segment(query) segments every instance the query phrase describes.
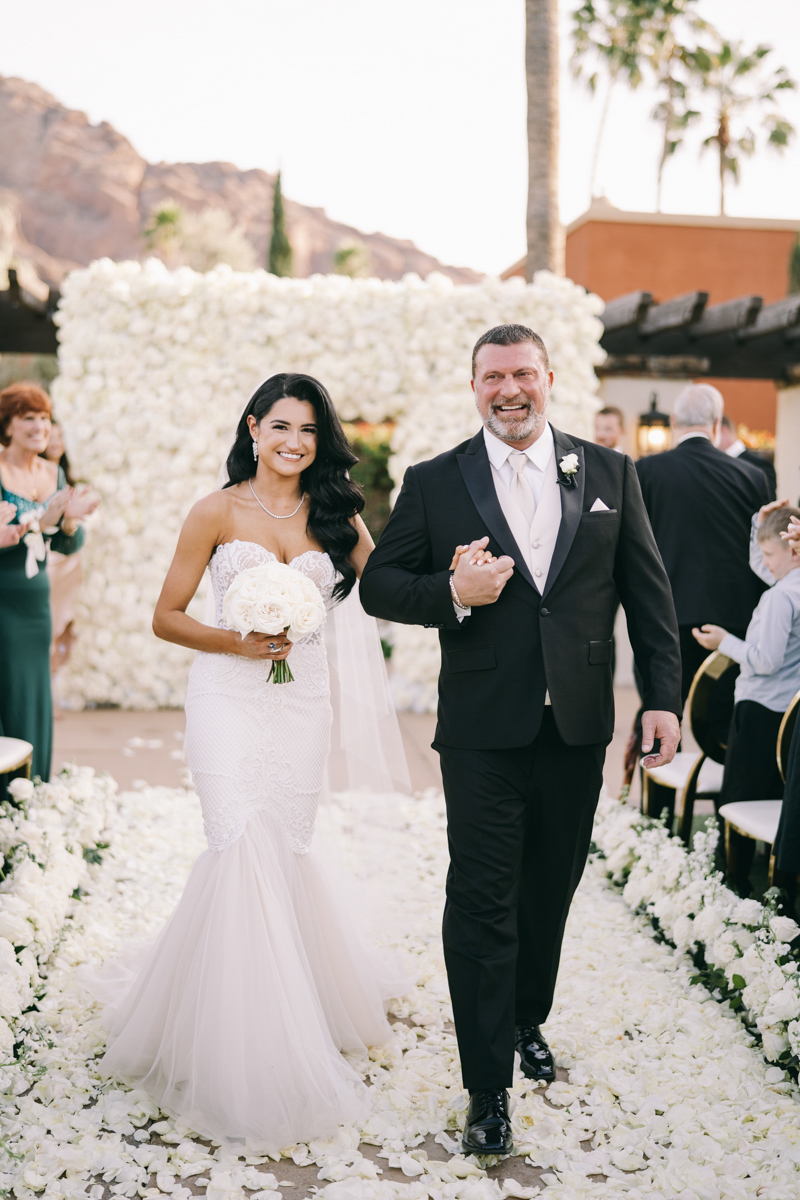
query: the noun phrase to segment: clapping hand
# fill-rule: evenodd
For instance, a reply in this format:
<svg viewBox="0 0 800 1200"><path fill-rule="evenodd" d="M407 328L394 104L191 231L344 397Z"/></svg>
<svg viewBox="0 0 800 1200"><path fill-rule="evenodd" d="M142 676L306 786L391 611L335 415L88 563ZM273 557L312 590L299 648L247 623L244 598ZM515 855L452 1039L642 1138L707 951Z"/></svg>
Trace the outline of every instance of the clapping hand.
<svg viewBox="0 0 800 1200"><path fill-rule="evenodd" d="M66 509L74 490L69 487L65 487L53 494L50 498L45 510L39 519L39 528L44 529L50 529L57 526Z"/></svg>
<svg viewBox="0 0 800 1200"><path fill-rule="evenodd" d="M20 526L11 524L17 511L16 505L8 502L0 502L0 548L7 547L17 544L22 532Z"/></svg>
<svg viewBox="0 0 800 1200"><path fill-rule="evenodd" d="M464 546L457 546L453 561L453 583L459 598L465 606L481 606L496 602L513 572L515 562L508 556L495 557L485 549L489 540L488 536Z"/></svg>
<svg viewBox="0 0 800 1200"><path fill-rule="evenodd" d="M721 627L711 624L706 624L699 628L693 628L692 631L694 637L702 647L710 651L716 650L727 635L727 631Z"/></svg>
<svg viewBox="0 0 800 1200"><path fill-rule="evenodd" d="M790 519L790 525L787 531L781 532L780 537L789 544L791 549L800 555L800 520L792 516Z"/></svg>
<svg viewBox="0 0 800 1200"><path fill-rule="evenodd" d="M87 484L73 490L64 511L65 518L70 521L77 521L89 515L96 510L100 502L100 497L91 491Z"/></svg>

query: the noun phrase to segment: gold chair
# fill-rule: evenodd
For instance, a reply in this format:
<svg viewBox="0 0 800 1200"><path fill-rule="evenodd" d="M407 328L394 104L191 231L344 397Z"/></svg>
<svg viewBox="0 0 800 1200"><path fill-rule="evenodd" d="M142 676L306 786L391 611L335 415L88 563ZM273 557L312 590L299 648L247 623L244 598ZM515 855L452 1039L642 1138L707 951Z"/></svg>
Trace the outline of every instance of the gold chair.
<svg viewBox="0 0 800 1200"><path fill-rule="evenodd" d="M686 844L690 843L695 799L718 796L721 787L728 729L733 708L733 689L739 665L732 659L716 650L706 658L694 677L686 705L691 731L700 751L680 751L669 765L643 771L642 811L647 815L657 817L666 809L668 813L668 825L672 827L676 808L678 813L678 834Z"/></svg>
<svg viewBox="0 0 800 1200"><path fill-rule="evenodd" d="M763 842L771 848L775 840L780 819L782 800L738 801L721 806L719 813L725 823L725 840L728 878L743 883L743 873L740 868L742 846L749 840ZM781 776L785 781L790 747L800 706L800 691L793 698L783 716L779 730L776 749L777 761ZM770 853L769 882L771 887L775 881L776 871L774 854Z"/></svg>
<svg viewBox="0 0 800 1200"><path fill-rule="evenodd" d="M29 779L31 778L32 757L33 745L21 739L0 736L0 775L10 774L21 775Z"/></svg>

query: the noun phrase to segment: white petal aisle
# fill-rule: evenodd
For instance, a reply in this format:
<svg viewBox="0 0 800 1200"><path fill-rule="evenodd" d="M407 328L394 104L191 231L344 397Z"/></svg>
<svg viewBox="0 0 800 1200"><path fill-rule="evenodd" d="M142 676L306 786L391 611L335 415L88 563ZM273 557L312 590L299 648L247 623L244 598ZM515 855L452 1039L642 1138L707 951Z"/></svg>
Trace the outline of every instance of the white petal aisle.
<svg viewBox="0 0 800 1200"><path fill-rule="evenodd" d="M800 1193L800 1096L780 1068L766 1064L737 1017L690 981L695 968L685 955L654 939L653 930L591 866L572 907L555 1011L546 1029L568 1079L544 1091L515 1086L515 1143L521 1157L503 1165L503 1186L473 1161L448 1155L466 1104L461 1091L439 940L439 925L446 855L442 801L430 794L391 810L366 798L344 798L330 813L346 863L367 888L380 889L387 913L383 940L414 955L420 975L413 993L395 1006L396 1041L358 1066L374 1087L374 1114L360 1131L342 1129L335 1140L287 1148L287 1160L316 1167L308 1174L321 1200L472 1200L540 1194L555 1200L618 1197L628 1200L746 1200L794 1200ZM210 1200L271 1200L282 1191L281 1164L259 1159L233 1160L161 1116L144 1094L99 1082L92 1062L104 1043L98 1012L74 979L78 964L111 956L123 942L150 937L172 908L192 861L204 846L196 797L189 791L154 788L122 795L110 810L105 859L95 868L54 955L36 1023L43 1040L28 1037L34 1064L10 1089L1 1121L6 1161L0 1185L21 1200L170 1194L181 1200L205 1186ZM543 1169L536 1189L509 1180L528 1174L522 1162ZM439 1158L419 1148L433 1134ZM371 1159L359 1152L358 1143L380 1148Z"/></svg>

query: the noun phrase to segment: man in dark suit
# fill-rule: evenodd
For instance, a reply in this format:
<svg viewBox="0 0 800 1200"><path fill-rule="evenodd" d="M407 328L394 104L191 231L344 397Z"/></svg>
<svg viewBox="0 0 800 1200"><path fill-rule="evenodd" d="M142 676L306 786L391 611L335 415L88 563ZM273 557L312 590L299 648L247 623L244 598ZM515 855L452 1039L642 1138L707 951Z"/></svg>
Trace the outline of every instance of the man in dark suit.
<svg viewBox="0 0 800 1200"><path fill-rule="evenodd" d="M554 1079L553 1059L539 1027L550 1011L567 913L586 861L605 754L614 726L611 653L614 611L620 597L644 681L643 749L649 765L671 761L679 737L680 669L676 622L668 583L649 525L632 461L621 454L561 433L544 419L553 378L543 341L527 327L512 325L489 330L477 343L473 358L473 387L484 428L468 442L408 470L396 506L361 578L361 599L367 612L390 620L438 628L442 653L435 748L440 756L447 806L450 855L443 938L464 1082L471 1095L462 1144L466 1152L507 1153L511 1145L506 1089L512 1082L515 1044L528 1078ZM464 549L450 573L454 549Z"/></svg>
<svg viewBox="0 0 800 1200"><path fill-rule="evenodd" d="M729 456L756 467L766 475L769 492L769 500L774 501L777 496L777 481L775 469L773 463L762 455L748 448L738 435L732 420L726 415L722 415L718 447Z"/></svg>
<svg viewBox="0 0 800 1200"><path fill-rule="evenodd" d="M688 386L676 400L672 418L677 445L669 451L637 460L636 466L646 508L672 589L679 629L682 661L681 697L686 700L694 675L708 654L693 637L691 630L704 624L720 625L742 639L754 609L765 586L749 568L750 519L768 500L766 473L739 458L730 457L715 447L722 417L722 395L708 384Z"/></svg>

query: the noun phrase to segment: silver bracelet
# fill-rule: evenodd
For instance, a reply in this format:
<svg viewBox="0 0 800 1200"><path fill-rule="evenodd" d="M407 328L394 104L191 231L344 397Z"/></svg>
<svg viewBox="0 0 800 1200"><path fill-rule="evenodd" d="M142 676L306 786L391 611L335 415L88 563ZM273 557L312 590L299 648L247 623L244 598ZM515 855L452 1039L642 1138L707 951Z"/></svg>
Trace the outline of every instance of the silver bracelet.
<svg viewBox="0 0 800 1200"><path fill-rule="evenodd" d="M466 611L469 606L464 605L461 601L456 590L452 574L449 579L450 588L453 600L456 606Z"/></svg>

